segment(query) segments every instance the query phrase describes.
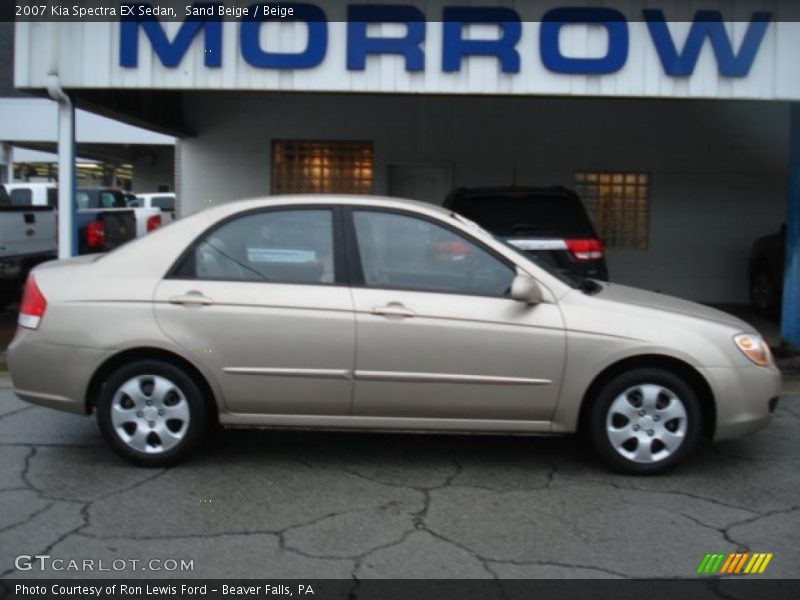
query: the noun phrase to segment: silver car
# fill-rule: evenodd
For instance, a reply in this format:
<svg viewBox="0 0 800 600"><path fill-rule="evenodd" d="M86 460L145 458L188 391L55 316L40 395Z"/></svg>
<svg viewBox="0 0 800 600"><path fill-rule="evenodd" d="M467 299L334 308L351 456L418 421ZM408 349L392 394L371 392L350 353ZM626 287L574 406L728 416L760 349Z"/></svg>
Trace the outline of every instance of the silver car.
<svg viewBox="0 0 800 600"><path fill-rule="evenodd" d="M81 414L95 413L103 436L114 450L136 465L153 466L174 463L196 448L211 425L268 427L531 434L581 434L590 437L597 454L619 471L648 474L668 469L691 453L702 436L718 440L747 434L767 424L777 401L781 380L765 342L749 325L724 313L680 299L613 284L576 280L538 264L460 216L431 205L395 199L354 196L290 196L229 203L185 218L109 253L46 263L35 269L27 283L8 360L16 394L29 402Z"/></svg>

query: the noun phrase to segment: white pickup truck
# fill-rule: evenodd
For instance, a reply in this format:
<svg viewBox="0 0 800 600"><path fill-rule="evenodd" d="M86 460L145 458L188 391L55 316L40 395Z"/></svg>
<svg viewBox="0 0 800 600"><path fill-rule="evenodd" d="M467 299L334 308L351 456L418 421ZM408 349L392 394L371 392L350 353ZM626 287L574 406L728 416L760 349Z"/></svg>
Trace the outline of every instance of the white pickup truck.
<svg viewBox="0 0 800 600"><path fill-rule="evenodd" d="M0 304L4 305L18 298L21 286L30 270L39 263L55 258L57 253L56 218L54 209L46 204L42 206L15 205L5 188L0 184Z"/></svg>
<svg viewBox="0 0 800 600"><path fill-rule="evenodd" d="M136 194L135 199L130 201L128 205L132 207L159 208L162 212L162 216L166 224L176 219L175 209L176 199L175 194L170 192L160 192L158 193L148 193Z"/></svg>
<svg viewBox="0 0 800 600"><path fill-rule="evenodd" d="M165 220L159 208L128 206L125 192L110 188L79 188L76 192L76 199L79 227L82 231L90 214L101 212L107 216L113 213L132 212L135 219L135 233L120 242L142 236L163 224ZM24 182L20 183L5 184L12 204L16 205L43 206L57 206L57 191L55 183L44 183ZM96 252L105 249L92 249Z"/></svg>

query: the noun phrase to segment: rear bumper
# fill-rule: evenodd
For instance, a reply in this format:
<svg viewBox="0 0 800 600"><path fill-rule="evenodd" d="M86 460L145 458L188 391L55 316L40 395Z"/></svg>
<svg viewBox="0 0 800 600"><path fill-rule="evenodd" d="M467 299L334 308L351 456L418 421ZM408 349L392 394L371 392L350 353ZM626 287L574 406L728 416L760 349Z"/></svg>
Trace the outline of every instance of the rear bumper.
<svg viewBox="0 0 800 600"><path fill-rule="evenodd" d="M769 424L774 406L773 400L779 396L781 391L781 373L774 367L765 368L753 366L749 367L702 368L698 369L710 384L716 403L716 424L713 440L721 440L739 437L760 429Z"/></svg>
<svg viewBox="0 0 800 600"><path fill-rule="evenodd" d="M97 367L103 360L106 353L100 350L82 347L40 343L30 339L36 333L18 327L17 334L8 349L7 360L15 394L25 401L39 405L79 414L87 414L86 397L88 383Z"/></svg>

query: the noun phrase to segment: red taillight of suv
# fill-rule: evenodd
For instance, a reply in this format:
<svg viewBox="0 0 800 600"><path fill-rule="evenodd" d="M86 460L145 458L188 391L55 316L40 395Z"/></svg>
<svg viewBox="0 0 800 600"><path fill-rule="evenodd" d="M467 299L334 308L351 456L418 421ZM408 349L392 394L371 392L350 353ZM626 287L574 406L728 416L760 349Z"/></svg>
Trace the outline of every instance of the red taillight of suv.
<svg viewBox="0 0 800 600"><path fill-rule="evenodd" d="M87 246L93 249L102 248L105 244L105 223L99 220L95 220L88 223L86 230Z"/></svg>
<svg viewBox="0 0 800 600"><path fill-rule="evenodd" d="M565 242L569 250L577 260L581 261L598 260L603 258L604 249L601 241L597 239L567 239Z"/></svg>
<svg viewBox="0 0 800 600"><path fill-rule="evenodd" d="M32 273L27 279L22 297L18 319L18 324L22 327L33 329L38 329L41 320L47 307L47 303L37 284Z"/></svg>
<svg viewBox="0 0 800 600"><path fill-rule="evenodd" d="M158 228L162 225L162 220L160 215L155 215L148 218L146 225L148 233Z"/></svg>

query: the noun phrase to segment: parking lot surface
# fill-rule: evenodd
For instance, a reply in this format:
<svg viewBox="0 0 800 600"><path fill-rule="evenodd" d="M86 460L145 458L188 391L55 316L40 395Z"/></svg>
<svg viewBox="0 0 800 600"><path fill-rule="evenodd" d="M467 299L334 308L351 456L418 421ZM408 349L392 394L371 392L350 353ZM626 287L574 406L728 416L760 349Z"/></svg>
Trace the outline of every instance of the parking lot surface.
<svg viewBox="0 0 800 600"><path fill-rule="evenodd" d="M127 466L102 444L94 420L27 405L14 397L6 376L0 388L0 573L3 577L450 578L522 578L691 577L706 553L744 550L775 553L763 577L800 577L800 385L791 384L770 428L745 439L703 446L697 456L669 475L645 478L611 474L573 439L478 436L397 435L256 431L221 432L193 459L174 468L150 470ZM65 560L127 561L123 570L95 571L14 570L15 556L44 554ZM151 570L141 566L151 559L192 561L192 571Z"/></svg>

